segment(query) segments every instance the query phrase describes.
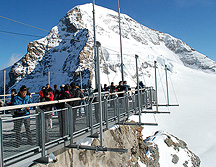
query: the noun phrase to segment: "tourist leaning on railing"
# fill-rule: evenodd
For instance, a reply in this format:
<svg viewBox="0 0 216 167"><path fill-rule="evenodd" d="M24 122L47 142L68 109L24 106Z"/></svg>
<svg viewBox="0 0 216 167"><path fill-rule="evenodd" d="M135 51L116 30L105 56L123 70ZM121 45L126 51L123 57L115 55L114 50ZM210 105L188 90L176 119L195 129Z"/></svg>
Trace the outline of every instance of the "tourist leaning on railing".
<svg viewBox="0 0 216 167"><path fill-rule="evenodd" d="M26 131L27 139L28 139L27 144L33 145L31 144L33 144L31 132L30 127L30 117L24 117L26 118L16 119L14 122L15 126L14 124L16 135L16 147L19 147L21 142L21 130L23 123L24 123ZM31 103L31 99L30 98L27 94L27 89L25 85L23 85L20 89L20 90L17 96L14 97L13 104L16 105L28 104ZM18 117L30 115L30 108L28 107L26 108L16 109L14 112L14 116L15 118Z"/></svg>

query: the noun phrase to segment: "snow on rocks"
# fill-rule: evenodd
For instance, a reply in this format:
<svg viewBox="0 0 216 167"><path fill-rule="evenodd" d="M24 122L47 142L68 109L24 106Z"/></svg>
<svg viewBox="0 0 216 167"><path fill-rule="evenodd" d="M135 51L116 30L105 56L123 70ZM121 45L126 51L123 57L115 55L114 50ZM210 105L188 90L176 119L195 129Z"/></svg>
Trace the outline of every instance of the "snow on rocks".
<svg viewBox="0 0 216 167"><path fill-rule="evenodd" d="M149 165L156 166L166 167L167 166L172 167L176 166L193 167L199 167L200 165L200 161L199 157L189 150L186 143L182 140L181 140L174 136L166 132L162 131L157 131L154 135L149 137L144 140L145 144L148 146L147 149L146 153L149 160Z"/></svg>

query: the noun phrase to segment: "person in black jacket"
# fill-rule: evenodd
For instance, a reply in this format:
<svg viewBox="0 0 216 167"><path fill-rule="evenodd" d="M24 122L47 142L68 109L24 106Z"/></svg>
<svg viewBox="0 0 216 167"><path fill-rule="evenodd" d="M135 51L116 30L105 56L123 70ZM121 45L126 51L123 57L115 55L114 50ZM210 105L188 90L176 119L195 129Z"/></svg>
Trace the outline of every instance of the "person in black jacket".
<svg viewBox="0 0 216 167"><path fill-rule="evenodd" d="M62 137L66 135L67 135L68 129L67 123L68 119L67 114L67 110L60 110L62 111L58 111L59 128L60 132L60 136L62 136ZM69 93L68 87L67 87L64 85L61 86L61 91L59 95L58 100L68 99L71 98L70 91ZM65 102L61 103L58 103L56 106L57 109L61 109L66 108L65 106Z"/></svg>
<svg viewBox="0 0 216 167"><path fill-rule="evenodd" d="M55 83L53 92L54 96L54 100L57 100L60 93L60 90L59 90L57 85Z"/></svg>
<svg viewBox="0 0 216 167"><path fill-rule="evenodd" d="M110 92L111 94L116 92L117 89L115 85L114 86L114 82L111 82L110 88ZM113 99L111 102L110 104L113 109L115 105L114 100ZM114 99L116 96L115 94L110 96L112 100L113 98Z"/></svg>
<svg viewBox="0 0 216 167"><path fill-rule="evenodd" d="M123 107L124 105L124 95L125 93L124 92L126 88L123 86L123 81L120 81L118 87L117 86L118 92L123 92L119 94L118 93L120 107L125 108Z"/></svg>
<svg viewBox="0 0 216 167"><path fill-rule="evenodd" d="M123 85L123 81L120 81L118 86L117 87L118 92L121 92L125 90L125 87ZM124 93L120 93L119 95L118 93L118 97L123 97L124 95Z"/></svg>
<svg viewBox="0 0 216 167"><path fill-rule="evenodd" d="M70 85L70 90L71 98L83 98L84 96L84 94L78 89L77 89L75 81L74 83L73 81ZM77 116L77 108L75 109L73 109L73 131L75 131L75 124ZM74 101L69 104L72 106L72 107L80 105L81 101L79 99L78 101Z"/></svg>
<svg viewBox="0 0 216 167"><path fill-rule="evenodd" d="M45 138L47 143L49 140L49 136L48 132L50 117L51 119L51 115L50 113L46 114L48 113L45 113ZM46 89L44 89L43 92L44 97L41 99L41 103L42 102L50 101L50 92ZM44 105L40 107L44 112L52 111L52 105Z"/></svg>

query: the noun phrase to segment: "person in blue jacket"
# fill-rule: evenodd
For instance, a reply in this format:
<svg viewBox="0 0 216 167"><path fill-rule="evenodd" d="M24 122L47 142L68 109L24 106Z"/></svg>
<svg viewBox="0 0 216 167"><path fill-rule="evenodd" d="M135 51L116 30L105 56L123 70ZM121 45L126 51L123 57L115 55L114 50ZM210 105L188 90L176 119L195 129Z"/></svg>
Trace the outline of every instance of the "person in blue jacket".
<svg viewBox="0 0 216 167"><path fill-rule="evenodd" d="M21 129L24 122L24 124L26 130L27 140L27 144L33 145L31 130L30 129L30 117L24 117L26 118L22 118L15 120L14 124L16 135L16 147L19 147L21 142ZM20 89L20 90L17 96L14 97L13 101L13 105L17 105L28 104L32 103L31 99L30 98L27 94L27 89L25 85L23 85ZM27 108L23 108L15 110L14 115L15 118L25 116L30 115L30 109L28 106Z"/></svg>

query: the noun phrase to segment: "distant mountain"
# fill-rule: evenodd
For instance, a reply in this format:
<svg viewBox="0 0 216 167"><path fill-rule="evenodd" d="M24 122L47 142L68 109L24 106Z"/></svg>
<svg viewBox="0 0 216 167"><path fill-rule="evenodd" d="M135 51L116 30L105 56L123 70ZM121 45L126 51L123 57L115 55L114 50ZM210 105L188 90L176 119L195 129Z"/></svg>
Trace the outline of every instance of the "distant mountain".
<svg viewBox="0 0 216 167"><path fill-rule="evenodd" d="M51 87L55 84L59 86L64 83L69 83L73 81L80 82L80 77L78 72L81 68L82 72L83 87L86 87L90 84L94 84L93 35L92 4L84 4L86 5L77 6L72 9L61 19L57 25L52 28L47 36L41 39L29 43L27 53L18 61L12 66L7 68L7 77L6 81L8 90L12 88L18 88L24 84L31 88L31 92L39 91L48 81L48 70L50 74ZM160 69L166 64L171 72L177 73L182 65L207 72L215 73L216 67L216 63L204 55L200 54L189 46L184 42L171 36L171 35L154 30L144 26L125 14L121 14L121 23L123 47L123 56L125 79L133 85L136 79L135 66L135 54L139 55L139 74L141 78L147 78L151 84L152 80L153 66L153 61L156 60ZM101 54L101 69L102 83L109 83L113 80L116 84L120 79L120 63L118 13L114 11L95 5L96 27L96 38L101 44L100 52ZM0 77L2 81L3 71Z"/></svg>

